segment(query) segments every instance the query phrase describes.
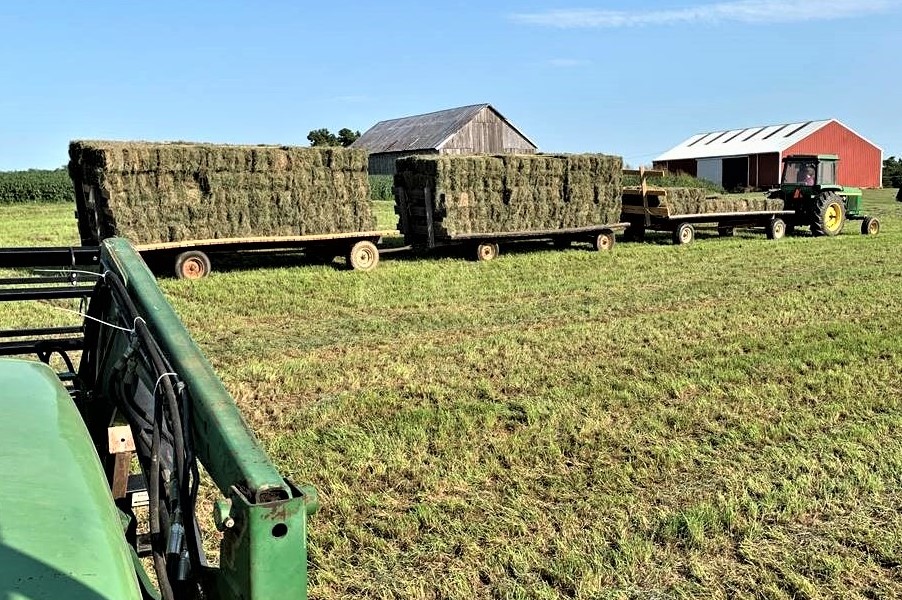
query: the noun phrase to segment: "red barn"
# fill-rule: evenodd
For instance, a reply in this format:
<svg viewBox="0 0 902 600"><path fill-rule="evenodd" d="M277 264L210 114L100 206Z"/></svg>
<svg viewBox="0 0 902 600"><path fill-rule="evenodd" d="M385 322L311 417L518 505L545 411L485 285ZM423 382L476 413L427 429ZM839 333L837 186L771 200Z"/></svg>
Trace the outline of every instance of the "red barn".
<svg viewBox="0 0 902 600"><path fill-rule="evenodd" d="M882 149L837 120L831 119L696 134L654 160L654 168L664 168L674 172L683 172L718 183L728 190L743 188L767 188L779 184L782 158L792 154L835 154L839 156L838 184L876 189L882 185Z"/></svg>

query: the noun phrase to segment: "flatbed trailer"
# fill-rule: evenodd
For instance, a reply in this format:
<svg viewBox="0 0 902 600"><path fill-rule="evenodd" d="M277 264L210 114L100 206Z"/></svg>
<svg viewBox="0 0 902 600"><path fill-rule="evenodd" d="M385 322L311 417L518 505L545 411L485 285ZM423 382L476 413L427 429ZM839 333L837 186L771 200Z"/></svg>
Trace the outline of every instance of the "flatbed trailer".
<svg viewBox="0 0 902 600"><path fill-rule="evenodd" d="M198 279L208 275L212 269L210 253L232 253L250 251L283 250L301 250L319 260L330 260L341 254L351 269L368 272L378 266L379 252L376 246L385 236L397 233L386 229L354 232L339 232L291 236L257 236L205 239L190 239L162 242L143 243L139 240L131 240L134 247L148 261L170 261L178 278ZM102 192L95 186L76 182L74 186L76 198L76 216L82 246L96 247L107 237L101 229L97 213L96 195Z"/></svg>
<svg viewBox="0 0 902 600"><path fill-rule="evenodd" d="M733 235L735 228L760 227L765 229L768 239L776 240L784 237L787 231L787 220L791 220L796 212L791 210L768 210L734 211L703 213L672 213L668 205L661 206L660 199L666 196L667 192L664 188L651 188L646 185L643 177L642 186L635 188L624 188L624 195L642 196L642 205L624 203L622 210L622 220L629 223L628 238L632 240L642 240L646 230L671 232L673 244L681 245L691 243L695 238L695 226L699 224L711 224L716 226L720 235L725 237ZM650 203L649 198L655 198Z"/></svg>
<svg viewBox="0 0 902 600"><path fill-rule="evenodd" d="M406 250L429 250L452 247L470 247L473 258L479 261L487 261L496 258L500 253L499 242L551 240L557 247L567 247L574 242L587 241L595 250L602 251L610 250L616 244L616 235L625 231L630 224L626 222L609 223L570 228L550 228L514 231L484 232L460 234L444 237L436 237L432 194L430 188L423 188L423 205L411 207L410 214L400 214L400 230L406 241L416 236L417 240L402 247L388 250L388 252ZM394 191L397 197L404 199L399 205L410 206L406 199L407 194L404 188L396 187Z"/></svg>
<svg viewBox="0 0 902 600"><path fill-rule="evenodd" d="M337 256L343 256L351 269L368 272L377 266L379 259L378 245L384 236L393 235L398 232L386 230L303 235L299 236L257 236L234 238L201 239L142 244L136 244L135 248L146 258L162 257L171 259L177 277L195 279L207 275L212 267L209 254L260 251L287 250L303 250L307 255L323 261L330 261Z"/></svg>

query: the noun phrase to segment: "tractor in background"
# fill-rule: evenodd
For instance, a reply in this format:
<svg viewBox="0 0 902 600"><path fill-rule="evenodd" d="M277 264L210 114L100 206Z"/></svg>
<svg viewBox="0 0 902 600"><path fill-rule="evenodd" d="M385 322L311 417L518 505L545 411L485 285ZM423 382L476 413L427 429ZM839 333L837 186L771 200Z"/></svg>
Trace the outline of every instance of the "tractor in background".
<svg viewBox="0 0 902 600"><path fill-rule="evenodd" d="M829 154L815 155L791 155L784 158L781 186L768 191L769 198L783 199L785 209L795 211L795 216L787 222L787 234L798 226L809 226L813 236L834 236L841 233L847 220L862 220L861 233L867 235L876 235L881 227L877 217L865 215L862 210L862 192L860 188L845 187L837 183L838 156Z"/></svg>

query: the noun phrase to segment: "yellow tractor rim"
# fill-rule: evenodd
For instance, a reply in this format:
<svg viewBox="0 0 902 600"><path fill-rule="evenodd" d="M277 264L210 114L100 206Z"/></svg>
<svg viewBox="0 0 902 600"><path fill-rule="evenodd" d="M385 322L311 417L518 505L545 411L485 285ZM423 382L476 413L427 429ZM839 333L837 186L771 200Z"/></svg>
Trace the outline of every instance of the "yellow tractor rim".
<svg viewBox="0 0 902 600"><path fill-rule="evenodd" d="M825 216L825 226L830 231L836 231L842 223L842 207L836 202L830 204L827 208Z"/></svg>

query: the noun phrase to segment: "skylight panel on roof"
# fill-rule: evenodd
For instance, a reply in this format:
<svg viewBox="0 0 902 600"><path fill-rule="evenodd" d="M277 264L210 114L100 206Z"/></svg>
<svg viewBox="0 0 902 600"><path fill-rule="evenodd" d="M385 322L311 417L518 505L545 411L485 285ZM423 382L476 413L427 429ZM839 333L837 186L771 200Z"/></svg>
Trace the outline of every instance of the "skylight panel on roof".
<svg viewBox="0 0 902 600"><path fill-rule="evenodd" d="M758 129L751 134L747 137L743 139L743 142L747 142L758 134L762 132L767 127L763 127Z"/></svg>
<svg viewBox="0 0 902 600"><path fill-rule="evenodd" d="M788 124L784 124L773 131L764 137L763 140L766 140L772 137L778 133L782 130L789 126Z"/></svg>
<svg viewBox="0 0 902 600"><path fill-rule="evenodd" d="M700 142L712 134L704 134L699 138L688 145L688 147L691 147Z"/></svg>
<svg viewBox="0 0 902 600"><path fill-rule="evenodd" d="M805 123L794 129L785 135L784 137L788 138L811 124L813 122L811 121Z"/></svg>
<svg viewBox="0 0 902 600"><path fill-rule="evenodd" d="M740 131L739 131L735 134L727 139L723 141L723 143L727 143L739 136L746 131L748 131L748 129L744 129Z"/></svg>

